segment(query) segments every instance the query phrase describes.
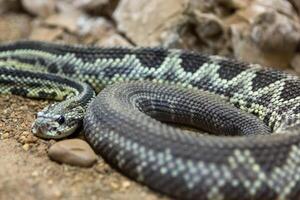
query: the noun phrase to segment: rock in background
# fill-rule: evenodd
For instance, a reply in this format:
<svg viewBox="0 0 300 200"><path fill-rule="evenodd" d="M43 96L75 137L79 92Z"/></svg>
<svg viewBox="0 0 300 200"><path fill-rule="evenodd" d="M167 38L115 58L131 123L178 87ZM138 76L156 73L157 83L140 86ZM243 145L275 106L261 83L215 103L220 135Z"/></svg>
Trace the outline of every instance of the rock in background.
<svg viewBox="0 0 300 200"><path fill-rule="evenodd" d="M177 48L190 49L212 54L217 54L232 57L249 62L259 63L268 66L275 66L283 69L294 68L296 72L300 72L300 63L299 42L300 36L299 11L300 6L299 1L295 0L197 0L141 0L137 1L131 0L20 0L0 1L0 42L22 39L28 39L48 41L61 41L69 43L97 44L103 46L162 46L168 48Z"/></svg>

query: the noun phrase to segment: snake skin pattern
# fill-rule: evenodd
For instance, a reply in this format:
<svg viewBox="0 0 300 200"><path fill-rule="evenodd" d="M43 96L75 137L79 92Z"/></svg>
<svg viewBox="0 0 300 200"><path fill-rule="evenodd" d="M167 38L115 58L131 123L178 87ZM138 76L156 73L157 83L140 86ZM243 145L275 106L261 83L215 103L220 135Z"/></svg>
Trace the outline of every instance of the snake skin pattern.
<svg viewBox="0 0 300 200"><path fill-rule="evenodd" d="M264 68L256 64L248 64L224 58L179 50L168 50L157 48L101 48L61 45L39 42L27 41L0 45L0 92L6 94L14 94L38 98L48 98L57 100L70 99L69 94L82 95L79 99L85 99L89 102L93 95L82 82L87 83L97 92L105 88L89 107L84 122L86 137L95 150L99 153L110 163L132 178L156 190L180 199L300 199L300 137L298 133L300 104L300 82L298 77L271 69ZM223 112L221 120L233 115L233 121L243 121L243 111L253 114L264 123L258 130L268 129L273 134L242 136L223 136L226 131L219 136L211 135L201 135L183 131L170 127L142 114L141 111L164 121L174 121L197 126L199 119L205 119L204 115L219 116ZM219 122L218 129L224 131L232 121ZM145 79L158 84L140 83L119 84L120 82L145 81ZM225 106L224 100L242 111L221 108ZM255 124L255 119L250 117L240 125ZM192 96L200 91L209 91L209 95ZM209 100L213 102L208 104L209 108L198 108ZM216 95L222 100L212 101L215 97L211 95ZM161 87L162 82L170 87ZM191 91L181 90L188 87ZM176 118L180 112L182 117ZM104 88L114 83L118 84ZM187 122L181 122L184 117ZM241 114L240 118L235 115ZM199 113L204 110L204 114Z"/></svg>

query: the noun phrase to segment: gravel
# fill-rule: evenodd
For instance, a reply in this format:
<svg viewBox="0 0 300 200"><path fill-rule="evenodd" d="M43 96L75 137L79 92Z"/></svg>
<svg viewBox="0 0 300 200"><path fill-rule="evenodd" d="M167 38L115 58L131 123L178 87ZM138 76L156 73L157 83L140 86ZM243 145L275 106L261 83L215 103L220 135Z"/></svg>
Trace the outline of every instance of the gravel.
<svg viewBox="0 0 300 200"><path fill-rule="evenodd" d="M23 199L31 200L42 199L73 199L83 199L92 200L96 199L111 200L128 199L137 200L141 199L148 200L167 199L134 182L123 176L110 167L99 157L97 159L97 164L90 168L84 168L71 166L54 162L49 159L47 153L47 149L56 142L53 140L43 140L33 136L30 132L31 123L33 122L35 113L50 102L44 101L40 101L27 99L20 97L8 95L0 95L0 116L0 150L1 154L0 159L0 199L12 199L16 200Z"/></svg>

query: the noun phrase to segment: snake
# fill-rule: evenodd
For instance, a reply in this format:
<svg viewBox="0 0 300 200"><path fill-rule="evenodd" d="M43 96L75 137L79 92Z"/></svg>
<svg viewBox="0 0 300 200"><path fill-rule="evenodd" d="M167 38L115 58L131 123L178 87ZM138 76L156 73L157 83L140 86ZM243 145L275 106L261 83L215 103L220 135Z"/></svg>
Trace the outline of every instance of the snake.
<svg viewBox="0 0 300 200"><path fill-rule="evenodd" d="M64 138L83 128L85 137L96 153L100 155L113 167L130 178L158 192L176 199L226 200L243 199L277 199L300 199L300 137L299 132L300 100L300 81L297 76L278 70L215 55L211 55L185 50L154 47L104 47L62 44L34 41L16 41L0 44L0 93L5 95L10 94L39 99L50 99L55 101L37 113L32 129L34 135L47 139L59 139Z"/></svg>

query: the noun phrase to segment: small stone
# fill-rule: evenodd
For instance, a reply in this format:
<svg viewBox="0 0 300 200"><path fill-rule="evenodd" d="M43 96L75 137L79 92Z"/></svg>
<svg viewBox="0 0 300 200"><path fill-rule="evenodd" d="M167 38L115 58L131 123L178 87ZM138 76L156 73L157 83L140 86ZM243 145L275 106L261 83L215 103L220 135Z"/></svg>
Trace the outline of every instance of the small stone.
<svg viewBox="0 0 300 200"><path fill-rule="evenodd" d="M99 162L95 167L95 171L99 173L106 174L108 174L112 172L112 170L109 166L109 165L104 162Z"/></svg>
<svg viewBox="0 0 300 200"><path fill-rule="evenodd" d="M20 142L23 144L25 143L26 137L23 135L19 137Z"/></svg>
<svg viewBox="0 0 300 200"><path fill-rule="evenodd" d="M46 182L50 185L53 185L53 180L49 180Z"/></svg>
<svg viewBox="0 0 300 200"><path fill-rule="evenodd" d="M78 139L69 139L71 140L66 140L60 141L54 144L49 148L48 152L48 156L53 160L60 163L63 163L71 165L85 167L89 167L93 165L96 161L97 160L97 156L88 144L88 143L82 140Z"/></svg>
<svg viewBox="0 0 300 200"><path fill-rule="evenodd" d="M30 145L26 143L27 144L25 144L21 147L26 151L28 151L30 149Z"/></svg>
<svg viewBox="0 0 300 200"><path fill-rule="evenodd" d="M38 138L31 134L32 135L29 135L27 136L25 141L27 142L25 143L33 143L37 142Z"/></svg>
<svg viewBox="0 0 300 200"><path fill-rule="evenodd" d="M111 189L112 188L116 190L120 188L120 185L118 183L114 182L110 182Z"/></svg>
<svg viewBox="0 0 300 200"><path fill-rule="evenodd" d="M63 197L62 196L62 192L57 189L54 189L53 193L54 197L59 198Z"/></svg>
<svg viewBox="0 0 300 200"><path fill-rule="evenodd" d="M129 181L123 181L122 184L122 188L125 189L129 188L131 184Z"/></svg>
<svg viewBox="0 0 300 200"><path fill-rule="evenodd" d="M10 134L6 132L0 132L0 139L4 139L2 140L7 139L10 137Z"/></svg>
<svg viewBox="0 0 300 200"><path fill-rule="evenodd" d="M39 172L37 171L33 171L32 174L32 176L36 177L39 176Z"/></svg>

